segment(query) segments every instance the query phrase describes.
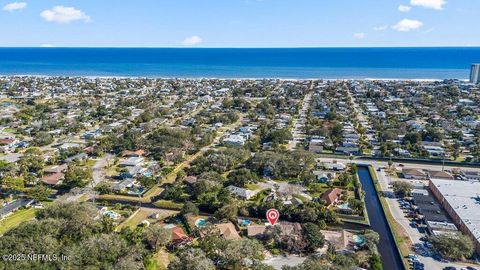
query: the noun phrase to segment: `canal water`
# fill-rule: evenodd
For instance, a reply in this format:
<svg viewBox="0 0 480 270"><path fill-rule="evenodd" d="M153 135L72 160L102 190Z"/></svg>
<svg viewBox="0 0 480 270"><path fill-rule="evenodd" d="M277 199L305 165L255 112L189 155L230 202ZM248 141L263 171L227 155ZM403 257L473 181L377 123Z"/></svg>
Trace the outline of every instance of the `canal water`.
<svg viewBox="0 0 480 270"><path fill-rule="evenodd" d="M382 265L384 270L404 270L404 266L402 262L402 259L396 247L393 235L390 229L378 196L376 195L376 191L374 187L373 180L367 167L359 166L358 169L359 180L365 193L365 201L368 214L370 220L371 228L378 233L379 233L380 239L378 246L378 250L381 256Z"/></svg>

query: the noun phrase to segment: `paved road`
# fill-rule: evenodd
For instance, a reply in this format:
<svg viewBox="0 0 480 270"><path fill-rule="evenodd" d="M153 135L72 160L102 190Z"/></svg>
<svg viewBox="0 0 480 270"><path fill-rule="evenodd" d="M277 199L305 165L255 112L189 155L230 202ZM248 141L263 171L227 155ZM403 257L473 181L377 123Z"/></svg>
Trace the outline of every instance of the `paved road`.
<svg viewBox="0 0 480 270"><path fill-rule="evenodd" d="M93 170L92 177L93 178L92 185L94 187L105 180L105 168L109 160L111 160L114 156L111 154L105 154L101 159L97 160L92 169Z"/></svg>
<svg viewBox="0 0 480 270"><path fill-rule="evenodd" d="M296 266L304 262L306 258L307 257L303 257L295 255L288 255L284 256L275 256L270 258L263 261L266 265L272 266L274 269L281 270L283 265L292 266Z"/></svg>
<svg viewBox="0 0 480 270"><path fill-rule="evenodd" d="M3 160L9 163L14 163L18 161L23 155L24 154L16 153L10 153L2 156L0 156L0 160Z"/></svg>
<svg viewBox="0 0 480 270"><path fill-rule="evenodd" d="M304 97L302 104L302 107L299 112L298 117L293 119L292 139L293 140L289 141L289 150L293 150L296 149L297 144L303 141L305 137L304 130L308 109L309 109L313 93L311 92ZM310 88L310 92L313 89L314 85L313 81L312 84Z"/></svg>
<svg viewBox="0 0 480 270"><path fill-rule="evenodd" d="M427 170L432 170L441 171L442 167L446 170L451 170L461 168L468 168L465 170L474 171L480 171L480 168L464 167L460 166L443 166L441 164L431 164L409 163L404 162L404 167L409 168L415 168ZM376 161L378 160L363 159L359 158L354 160L355 163L359 163L364 164L371 165L377 168L382 167L388 167L388 161ZM328 162L332 162L334 160L346 164L352 162L352 161L346 158L342 157L335 158L331 157L325 158L322 157L317 160ZM401 168L400 164L403 164L395 161L392 165L398 168Z"/></svg>
<svg viewBox="0 0 480 270"><path fill-rule="evenodd" d="M92 168L93 172L92 173L92 180L91 185L84 188L78 189L72 189L70 192L58 197L58 201L70 202L74 202L78 201L83 198L87 200L95 197L96 195L93 189L94 187L105 180L105 172L104 170L109 160L113 158L113 154L106 154L102 158L98 159Z"/></svg>

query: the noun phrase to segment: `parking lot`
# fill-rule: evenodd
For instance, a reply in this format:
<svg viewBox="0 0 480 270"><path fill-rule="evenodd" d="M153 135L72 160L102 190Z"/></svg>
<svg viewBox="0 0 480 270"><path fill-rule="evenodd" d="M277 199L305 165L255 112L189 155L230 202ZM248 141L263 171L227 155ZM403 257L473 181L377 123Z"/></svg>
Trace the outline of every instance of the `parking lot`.
<svg viewBox="0 0 480 270"><path fill-rule="evenodd" d="M449 262L442 259L440 255L432 251L431 245L427 240L428 234L425 223L415 218L414 213L414 209L411 203L395 196L391 186L391 182L400 180L387 175L385 171L377 169L376 173L377 173L382 189L386 195L385 197L391 212L395 220L404 228L412 242L412 254L409 255L410 269L420 270L423 269L431 270L429 269L437 270L448 269L448 267L454 267L452 269L478 269L476 268L466 268L469 266L461 264Z"/></svg>

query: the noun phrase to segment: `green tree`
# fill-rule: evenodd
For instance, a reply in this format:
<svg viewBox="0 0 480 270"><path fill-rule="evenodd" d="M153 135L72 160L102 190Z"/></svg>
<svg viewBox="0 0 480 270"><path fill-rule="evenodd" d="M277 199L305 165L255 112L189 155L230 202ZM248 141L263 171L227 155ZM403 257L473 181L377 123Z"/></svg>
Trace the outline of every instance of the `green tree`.
<svg viewBox="0 0 480 270"><path fill-rule="evenodd" d="M202 250L194 248L190 248L179 253L168 266L168 270L183 270L187 269L192 270L215 270L215 267L213 263L210 259L206 257L205 253Z"/></svg>
<svg viewBox="0 0 480 270"><path fill-rule="evenodd" d="M2 178L1 182L3 186L8 189L20 191L24 189L25 185L24 180L20 177L16 177L8 176Z"/></svg>
<svg viewBox="0 0 480 270"><path fill-rule="evenodd" d="M156 224L155 224L145 229L144 236L145 241L151 249L156 250L166 246L170 241L171 239L171 232L160 225Z"/></svg>
<svg viewBox="0 0 480 270"><path fill-rule="evenodd" d="M376 253L377 253L377 249L376 247L380 240L380 237L378 233L372 230L366 230L363 235L363 236L365 240L365 245L371 252Z"/></svg>
<svg viewBox="0 0 480 270"><path fill-rule="evenodd" d="M313 252L318 248L322 247L325 243L325 239L324 235L320 232L320 227L317 225L313 223L305 223L307 224L303 224L302 228L303 232L303 236L305 240L307 243L307 250L311 252Z"/></svg>
<svg viewBox="0 0 480 270"><path fill-rule="evenodd" d="M375 270L382 270L383 268L380 257L377 253L373 253L375 254L372 254L369 260L370 268L368 269Z"/></svg>
<svg viewBox="0 0 480 270"><path fill-rule="evenodd" d="M259 242L255 240L242 238L243 239L227 241L227 244L223 248L220 253L222 257L227 263L226 269L244 269L244 264L245 260L255 261L259 261L263 259L263 253L264 247Z"/></svg>
<svg viewBox="0 0 480 270"><path fill-rule="evenodd" d="M37 185L37 186L31 188L26 191L28 192L26 192L29 198L39 201L43 201L47 200L50 195L51 193L52 195L52 190L49 188L45 186L41 185Z"/></svg>
<svg viewBox="0 0 480 270"><path fill-rule="evenodd" d="M44 167L44 158L43 158L41 150L38 148L30 148L25 151L25 152L24 156L19 160L20 171L24 174L32 173L36 174L40 174Z"/></svg>
<svg viewBox="0 0 480 270"><path fill-rule="evenodd" d="M249 169L245 168L240 168L242 169L235 170L229 173L227 178L228 180L228 184L243 188L246 185L250 183L254 183L258 181L258 179L257 175L252 173Z"/></svg>
<svg viewBox="0 0 480 270"><path fill-rule="evenodd" d="M197 206L192 202L191 201L187 201L183 206L181 212L182 215L190 214L194 215L198 215L199 214L199 210Z"/></svg>
<svg viewBox="0 0 480 270"><path fill-rule="evenodd" d="M393 191L402 197L409 196L410 196L411 193L413 189L413 185L409 182L405 181L395 181L392 183Z"/></svg>
<svg viewBox="0 0 480 270"><path fill-rule="evenodd" d="M471 257L474 251L474 244L472 240L468 237L462 234L458 233L453 235L449 234L443 234L436 236L430 237L430 240L433 246L433 249L438 252L443 256L455 260L459 260Z"/></svg>
<svg viewBox="0 0 480 270"><path fill-rule="evenodd" d="M223 206L215 213L215 217L221 220L225 219L226 220L234 220L237 216L238 212L238 208L236 204L235 203L231 203Z"/></svg>
<svg viewBox="0 0 480 270"><path fill-rule="evenodd" d="M92 173L91 169L87 168L84 168L76 164L71 164L68 168L66 173L65 176L64 184L70 187L70 188L75 187L84 187L88 185L92 180Z"/></svg>
<svg viewBox="0 0 480 270"><path fill-rule="evenodd" d="M54 139L51 134L50 134L46 132L40 132L36 134L33 141L33 145L38 146L45 146L53 143L54 141Z"/></svg>

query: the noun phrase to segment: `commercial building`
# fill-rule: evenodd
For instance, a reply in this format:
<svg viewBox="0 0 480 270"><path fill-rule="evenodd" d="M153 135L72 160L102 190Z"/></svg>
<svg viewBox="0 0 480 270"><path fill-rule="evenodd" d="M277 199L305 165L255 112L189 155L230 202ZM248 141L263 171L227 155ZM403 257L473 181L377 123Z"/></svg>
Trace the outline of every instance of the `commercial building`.
<svg viewBox="0 0 480 270"><path fill-rule="evenodd" d="M480 64L473 64L471 68L470 82L476 84L480 83Z"/></svg>
<svg viewBox="0 0 480 270"><path fill-rule="evenodd" d="M474 240L476 246L476 250L480 252L480 182L476 181L460 181L450 180L430 179L429 184L430 189L433 194L442 205L460 231L469 236Z"/></svg>

